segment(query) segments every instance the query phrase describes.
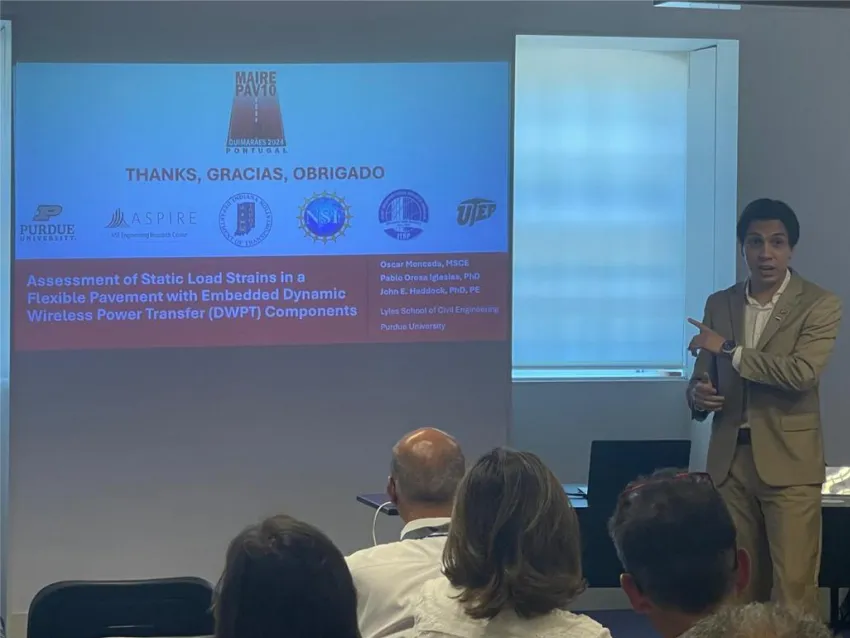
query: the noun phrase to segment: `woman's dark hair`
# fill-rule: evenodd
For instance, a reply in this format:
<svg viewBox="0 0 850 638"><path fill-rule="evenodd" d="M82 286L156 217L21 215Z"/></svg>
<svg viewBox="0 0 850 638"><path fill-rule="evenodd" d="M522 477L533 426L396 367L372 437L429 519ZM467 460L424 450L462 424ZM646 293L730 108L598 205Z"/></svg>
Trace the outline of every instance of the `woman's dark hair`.
<svg viewBox="0 0 850 638"><path fill-rule="evenodd" d="M581 545L578 519L559 481L535 454L497 448L479 459L460 484L444 555L444 572L451 584L462 590L459 599L470 617L490 620L506 609L513 609L520 617L531 618L567 607L585 588L581 565Z"/></svg>
<svg viewBox="0 0 850 638"><path fill-rule="evenodd" d="M327 536L313 526L290 517L279 515L247 528L232 541L227 551L225 568L218 585L214 607L216 638L359 638L356 591L344 557Z"/></svg>

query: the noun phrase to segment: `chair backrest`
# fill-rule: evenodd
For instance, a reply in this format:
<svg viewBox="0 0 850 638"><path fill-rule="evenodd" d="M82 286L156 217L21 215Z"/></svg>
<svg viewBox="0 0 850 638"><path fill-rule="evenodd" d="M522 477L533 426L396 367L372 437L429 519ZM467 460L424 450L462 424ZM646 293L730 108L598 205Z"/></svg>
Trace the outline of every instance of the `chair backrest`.
<svg viewBox="0 0 850 638"><path fill-rule="evenodd" d="M192 636L212 636L214 628L212 610L213 587L206 580L192 578L173 578L141 581L71 581L55 583L44 588L34 598L29 608L27 638L185 637Z"/></svg>
<svg viewBox="0 0 850 638"><path fill-rule="evenodd" d="M588 482L588 507L598 510L605 509L605 515L613 514L618 497L627 484L641 476L651 474L658 469L673 468L685 468L689 467L691 440L621 440L617 441L603 440L592 441L591 448Z"/></svg>

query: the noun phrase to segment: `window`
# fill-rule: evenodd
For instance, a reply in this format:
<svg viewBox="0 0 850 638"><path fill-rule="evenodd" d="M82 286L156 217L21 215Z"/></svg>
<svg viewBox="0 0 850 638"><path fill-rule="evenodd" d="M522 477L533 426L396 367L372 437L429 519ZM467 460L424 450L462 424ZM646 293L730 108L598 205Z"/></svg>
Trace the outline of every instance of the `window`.
<svg viewBox="0 0 850 638"><path fill-rule="evenodd" d="M686 315L702 313L702 304L718 282L729 286L734 280L735 169L715 175L718 151L736 167L737 71L734 78L733 116L717 114L718 92L717 42L699 41L518 36L515 73L513 260L513 379L540 380L646 377L683 377L688 369ZM718 262L715 234L729 231L729 249L719 249L724 262ZM737 69L737 45L731 57ZM732 148L724 141L732 131ZM718 144L720 127L725 138Z"/></svg>

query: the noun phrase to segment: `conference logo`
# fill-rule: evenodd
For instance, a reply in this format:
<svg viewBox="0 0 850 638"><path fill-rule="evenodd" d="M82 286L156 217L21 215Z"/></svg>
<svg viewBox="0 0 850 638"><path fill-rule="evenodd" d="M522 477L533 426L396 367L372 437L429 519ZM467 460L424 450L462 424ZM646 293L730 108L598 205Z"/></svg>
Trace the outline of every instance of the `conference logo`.
<svg viewBox="0 0 850 638"><path fill-rule="evenodd" d="M181 240L188 237L190 228L197 224L197 213L193 211L148 211L127 213L119 208L114 211L104 227L111 231L111 238L117 240L157 241L162 240Z"/></svg>
<svg viewBox="0 0 850 638"><path fill-rule="evenodd" d="M299 227L307 238L311 238L315 242L325 243L338 241L351 226L351 220L353 216L350 212L350 207L343 198L334 193L322 192L306 199L300 207L299 215L297 216Z"/></svg>
<svg viewBox="0 0 850 638"><path fill-rule="evenodd" d="M271 232L273 218L270 206L259 196L248 193L240 193L229 198L223 205L219 214L219 227L223 236L234 245L244 248L250 248L263 242Z"/></svg>
<svg viewBox="0 0 850 638"><path fill-rule="evenodd" d="M69 223L60 223L58 219L63 211L63 206L52 204L38 206L32 218L33 223L19 224L19 242L57 242L72 241L76 239L76 231L75 224Z"/></svg>
<svg viewBox="0 0 850 638"><path fill-rule="evenodd" d="M286 152L286 142L279 99L276 71L235 71L235 84L231 108L226 148L226 153L243 154L280 154Z"/></svg>
<svg viewBox="0 0 850 638"><path fill-rule="evenodd" d="M491 200L480 198L473 198L462 201L457 207L457 224L461 226L466 226L470 227L477 223L488 219L492 217L496 210L497 206L495 202Z"/></svg>
<svg viewBox="0 0 850 638"><path fill-rule="evenodd" d="M429 213L427 204L422 196L410 189L400 189L392 192L384 198L379 207L379 222L383 227L386 234L395 239L404 241L414 239L423 233L429 220Z"/></svg>

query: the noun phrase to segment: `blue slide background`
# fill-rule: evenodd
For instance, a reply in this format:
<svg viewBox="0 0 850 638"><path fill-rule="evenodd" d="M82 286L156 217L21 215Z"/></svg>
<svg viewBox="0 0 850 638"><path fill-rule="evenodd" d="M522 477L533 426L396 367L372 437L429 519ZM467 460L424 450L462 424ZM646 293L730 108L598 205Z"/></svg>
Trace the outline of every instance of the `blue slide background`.
<svg viewBox="0 0 850 638"><path fill-rule="evenodd" d="M64 211L51 222L75 225L75 241L21 241L16 231L16 259L256 256L505 252L508 248L508 205L510 98L508 63L408 63L402 64L319 64L272 66L129 64L17 64L15 118L16 229L30 221L39 205L61 205ZM226 154L226 142L237 71L277 71L277 86L288 151L283 155ZM254 247L241 247L229 242L219 229L219 213L224 203L236 193L255 193L270 205L274 222L267 238ZM351 226L338 241L324 244L303 236L298 223L299 207L307 197L326 190L342 196L351 208ZM161 224L152 231L186 230L189 236L178 240L115 239L107 226L116 208L128 215L150 211L195 211L196 225L183 229ZM426 200L431 216L424 233L405 242L388 236L377 218L382 198L396 189L413 189ZM383 165L386 177L378 180L294 181L294 167ZM215 182L206 179L207 168L283 167L288 182L262 181ZM132 182L127 180L126 167L153 168L196 167L202 183ZM498 204L494 216L470 226L457 225L457 203L475 197L493 200Z"/></svg>

